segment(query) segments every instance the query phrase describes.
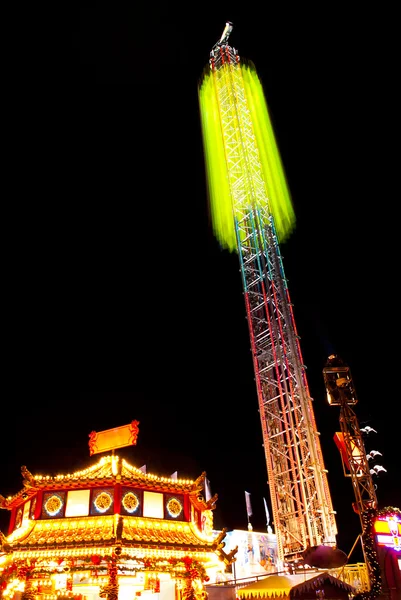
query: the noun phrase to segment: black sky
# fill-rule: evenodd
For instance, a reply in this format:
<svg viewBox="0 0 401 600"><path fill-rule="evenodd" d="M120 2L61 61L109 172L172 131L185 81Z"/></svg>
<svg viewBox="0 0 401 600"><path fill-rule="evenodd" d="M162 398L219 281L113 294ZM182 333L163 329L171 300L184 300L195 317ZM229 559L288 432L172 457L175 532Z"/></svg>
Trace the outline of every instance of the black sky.
<svg viewBox="0 0 401 600"><path fill-rule="evenodd" d="M2 401L0 491L4 496L20 490L22 464L35 473L69 471L89 465L88 433L140 420L138 446L120 452L137 467L146 464L149 472L195 478L205 470L219 499L214 521L217 527L246 528L245 489L251 493L254 529L265 530L263 496L270 502L237 256L221 252L209 228L197 91L197 83L227 19L235 24L230 41L242 56L254 62L264 87L297 216L297 230L281 248L297 323L340 530L339 547L349 552L359 531L359 521L350 506L354 499L350 481L345 479L333 436L339 428L337 409L326 406L322 370L329 353L336 352L350 365L359 399L356 410L361 426L369 425L378 431L365 440L367 448L382 451L381 464L388 470L376 479L380 507L401 505L398 451L399 393L398 239L396 223L399 124L394 98L399 69L395 53L394 14L326 5L317 12L305 6L281 3L261 13L205 7L194 18L192 8L82 8L67 36L66 61L53 56L49 44L43 65L31 60L32 76L10 102L4 168L11 214L5 218L4 328L5 382ZM81 392L77 389L132 390L127 392ZM0 512L0 526L5 530L5 513Z"/></svg>

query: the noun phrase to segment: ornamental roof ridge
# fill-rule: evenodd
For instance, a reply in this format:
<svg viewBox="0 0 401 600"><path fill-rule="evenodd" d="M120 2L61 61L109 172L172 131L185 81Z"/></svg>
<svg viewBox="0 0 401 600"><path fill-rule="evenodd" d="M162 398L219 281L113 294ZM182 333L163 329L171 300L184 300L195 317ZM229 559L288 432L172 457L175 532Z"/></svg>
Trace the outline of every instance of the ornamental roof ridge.
<svg viewBox="0 0 401 600"><path fill-rule="evenodd" d="M119 482L123 485L143 485L154 489L158 488L175 492L186 492L192 495L198 493L202 489L205 473L202 473L196 480L188 479L179 479L172 476L167 477L144 472L139 468L134 466L124 459L114 454L103 456L94 464L85 469L78 470L72 473L52 475L34 475L24 466L20 467L23 479L23 488L13 495L6 498L0 495L0 507L9 510L34 494L40 489L48 489L77 488L89 485L99 486Z"/></svg>
<svg viewBox="0 0 401 600"><path fill-rule="evenodd" d="M81 481L87 483L88 480L105 479L117 476L117 471L113 463L118 463L119 458L111 456L103 456L94 464L85 469L79 470L72 473L52 475L32 475L25 466L21 467L21 471L23 476L23 481L24 487L42 487L42 484L50 484L63 482L67 483Z"/></svg>
<svg viewBox="0 0 401 600"><path fill-rule="evenodd" d="M26 466L21 466L21 472L23 479L23 489L14 494L5 498L0 495L0 508L11 509L20 500L24 500L32 495L39 489L53 488L55 487L59 488L74 485L75 488L77 484L88 485L88 479L91 483L96 481L103 482L112 478L115 479L116 475L115 469L112 463L112 456L102 456L98 462L85 469L66 474L48 475L34 475L28 470Z"/></svg>

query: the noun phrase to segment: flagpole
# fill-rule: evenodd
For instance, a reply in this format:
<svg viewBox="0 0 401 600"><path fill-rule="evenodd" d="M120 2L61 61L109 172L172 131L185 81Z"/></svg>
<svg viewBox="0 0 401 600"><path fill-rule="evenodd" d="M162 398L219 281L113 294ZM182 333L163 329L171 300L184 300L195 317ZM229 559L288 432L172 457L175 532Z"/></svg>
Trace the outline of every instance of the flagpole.
<svg viewBox="0 0 401 600"><path fill-rule="evenodd" d="M251 505L250 496L251 495L249 492L245 491L245 498L247 514L248 524L248 530L252 530L252 526L250 522L250 518L252 515L252 509Z"/></svg>
<svg viewBox="0 0 401 600"><path fill-rule="evenodd" d="M266 500L267 499L263 498L265 511L266 517L266 524L267 530L269 533L269 529L270 517L269 512Z"/></svg>

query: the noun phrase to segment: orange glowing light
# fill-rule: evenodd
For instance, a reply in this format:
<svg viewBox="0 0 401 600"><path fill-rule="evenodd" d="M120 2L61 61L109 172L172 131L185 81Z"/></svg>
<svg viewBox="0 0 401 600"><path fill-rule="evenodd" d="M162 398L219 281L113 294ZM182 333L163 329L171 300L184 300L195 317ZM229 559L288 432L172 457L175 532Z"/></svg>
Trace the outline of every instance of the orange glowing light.
<svg viewBox="0 0 401 600"><path fill-rule="evenodd" d="M334 436L334 440L339 450L344 464L348 470L351 470L349 460L349 458L343 432L336 432ZM355 443L353 438L349 435L349 439L351 447L352 458L353 464L357 466L357 471L362 470L363 464L363 456L361 451Z"/></svg>
<svg viewBox="0 0 401 600"><path fill-rule="evenodd" d="M392 532L390 528L390 525L388 520L377 519L374 523L374 531L377 533L384 533L389 535L393 533ZM401 524L400 522L396 523L397 525L395 534L397 535L397 529L398 531L398 535L401 536Z"/></svg>

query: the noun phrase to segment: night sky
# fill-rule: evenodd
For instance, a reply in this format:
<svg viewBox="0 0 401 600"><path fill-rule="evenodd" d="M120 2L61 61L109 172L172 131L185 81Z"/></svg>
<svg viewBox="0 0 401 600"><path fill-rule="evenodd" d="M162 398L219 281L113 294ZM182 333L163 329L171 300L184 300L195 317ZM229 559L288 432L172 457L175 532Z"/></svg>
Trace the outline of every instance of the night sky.
<svg viewBox="0 0 401 600"><path fill-rule="evenodd" d="M210 229L197 92L198 80L228 19L235 24L230 40L241 56L253 61L263 84L296 213L296 230L281 248L303 352L339 528L338 546L348 554L359 532L359 518L352 511L352 482L345 478L333 435L339 428L339 408L327 406L322 371L329 354L336 353L350 366L359 400L355 410L361 427L368 425L377 431L365 438L366 449L381 451L379 463L387 470L375 478L379 506L401 506L399 466L399 345L400 325L397 287L399 252L395 205L399 201L395 88L399 73L394 37L395 14L324 5L318 13L304 5L285 3L267 8L265 15L205 6L194 19L192 7L141 9L81 8L69 32L62 62L46 48L46 62L29 66L36 74L11 103L7 124L7 155L3 164L10 214L3 222L6 243L3 282L3 351L5 355L0 444L0 494L7 496L20 490L22 464L34 474L55 474L85 468L100 458L89 456L88 433L140 421L138 444L118 452L134 465L159 475L195 478L204 470L218 499L214 527L247 528L244 491L251 492L253 530L266 531L263 497L270 501L238 258L219 249ZM0 510L0 529L6 532L8 513ZM78 389L131 390L126 392L82 392ZM357 549L350 562L361 559Z"/></svg>

